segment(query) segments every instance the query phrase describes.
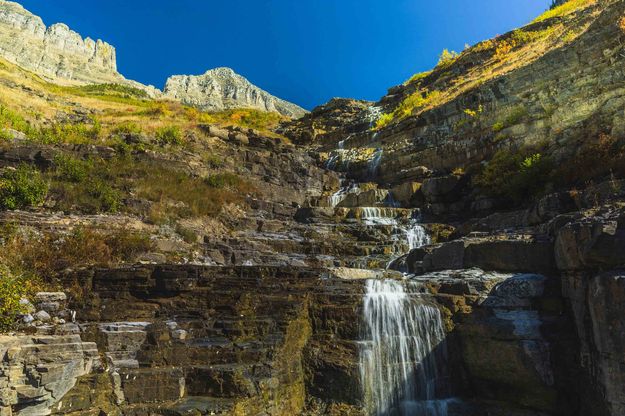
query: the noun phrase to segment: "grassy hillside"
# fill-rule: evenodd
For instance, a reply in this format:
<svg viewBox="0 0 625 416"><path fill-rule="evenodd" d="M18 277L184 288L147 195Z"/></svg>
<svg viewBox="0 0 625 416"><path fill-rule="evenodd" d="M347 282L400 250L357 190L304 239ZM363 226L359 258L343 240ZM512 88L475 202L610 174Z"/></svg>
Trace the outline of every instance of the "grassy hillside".
<svg viewBox="0 0 625 416"><path fill-rule="evenodd" d="M528 25L493 39L484 41L467 48L460 53L446 50L441 54L438 65L431 71L414 75L401 87L400 98L387 105L387 110L379 119L375 128L380 129L448 102L462 94L482 84L535 61L546 53L573 41L587 29L599 7L597 0L571 0L544 13ZM477 116L480 111L479 107L466 109L469 115Z"/></svg>

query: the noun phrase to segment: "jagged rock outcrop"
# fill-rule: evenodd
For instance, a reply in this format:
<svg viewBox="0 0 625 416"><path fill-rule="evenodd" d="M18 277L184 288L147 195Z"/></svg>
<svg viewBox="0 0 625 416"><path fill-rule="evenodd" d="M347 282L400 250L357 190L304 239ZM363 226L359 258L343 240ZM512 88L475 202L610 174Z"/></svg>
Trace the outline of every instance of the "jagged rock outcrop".
<svg viewBox="0 0 625 416"><path fill-rule="evenodd" d="M33 14L16 2L0 0L0 56L51 81L59 83L99 84L106 83L119 83L142 89L152 96L158 95L158 91L154 87L148 86L126 79L117 71L116 54L115 48L104 41L85 38L61 22L47 27L40 17Z"/></svg>
<svg viewBox="0 0 625 416"><path fill-rule="evenodd" d="M264 111L277 112L286 116L297 118L305 115L307 111L296 105L275 97L249 82L246 78L237 74L230 68L223 67L210 70L202 75L195 76L189 75L176 75L169 78L166 83L164 90L164 96L204 110L215 111L234 108L251 108Z"/></svg>

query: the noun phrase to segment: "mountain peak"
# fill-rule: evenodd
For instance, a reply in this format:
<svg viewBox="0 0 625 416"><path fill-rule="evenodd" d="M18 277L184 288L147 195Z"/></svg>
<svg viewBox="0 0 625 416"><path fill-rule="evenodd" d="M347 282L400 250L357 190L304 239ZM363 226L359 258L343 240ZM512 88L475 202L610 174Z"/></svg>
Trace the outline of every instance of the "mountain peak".
<svg viewBox="0 0 625 416"><path fill-rule="evenodd" d="M258 87L229 67L219 67L208 70L203 75L176 75L169 78L166 83L164 93L166 97L180 101L184 104L194 106L204 110L213 111L236 108L251 108L266 111L276 112L291 117L298 118L305 114L306 110L294 104L278 98Z"/></svg>

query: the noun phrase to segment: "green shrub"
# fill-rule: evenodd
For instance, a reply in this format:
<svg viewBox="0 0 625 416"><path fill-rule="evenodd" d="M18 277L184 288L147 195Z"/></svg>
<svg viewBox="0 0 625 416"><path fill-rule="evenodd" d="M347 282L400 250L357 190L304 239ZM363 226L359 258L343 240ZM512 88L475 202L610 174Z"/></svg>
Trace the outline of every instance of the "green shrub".
<svg viewBox="0 0 625 416"><path fill-rule="evenodd" d="M225 164L223 159L219 156L214 154L208 154L205 159L207 164L209 167L214 169L222 167Z"/></svg>
<svg viewBox="0 0 625 416"><path fill-rule="evenodd" d="M147 92L141 89L132 87L125 85L109 83L110 84L94 84L70 88L76 93L83 93L87 95L98 96L117 96L125 98L132 98L145 99L149 98Z"/></svg>
<svg viewBox="0 0 625 416"><path fill-rule="evenodd" d="M181 236L184 241L190 244L192 244L197 243L198 237L198 236L194 230L187 228L184 227L179 224L176 227L176 232Z"/></svg>
<svg viewBox="0 0 625 416"><path fill-rule="evenodd" d="M55 157L54 162L56 169L56 174L59 179L77 183L85 181L90 174L93 168L93 161L80 159L67 155L59 155Z"/></svg>
<svg viewBox="0 0 625 416"><path fill-rule="evenodd" d="M425 71L427 72L423 72L415 74L408 79L405 83L406 85L409 84L417 82L422 80L432 73L432 71Z"/></svg>
<svg viewBox="0 0 625 416"><path fill-rule="evenodd" d="M541 22L552 18L565 16L578 10L586 7L596 2L596 0L569 0L562 2L563 1L554 2L549 10L544 13L537 18L531 23Z"/></svg>
<svg viewBox="0 0 625 416"><path fill-rule="evenodd" d="M392 113L384 114L377 120L375 128L380 129L396 121L409 117L419 110L433 104L441 95L441 91L428 91L418 90L406 97Z"/></svg>
<svg viewBox="0 0 625 416"><path fill-rule="evenodd" d="M178 126L168 126L157 129L156 133L156 137L160 145L180 145L183 143L182 132Z"/></svg>
<svg viewBox="0 0 625 416"><path fill-rule="evenodd" d="M34 138L37 141L46 144L87 144L91 143L99 138L101 131L101 124L94 118L93 124L79 123L59 123L46 127L41 128L36 134Z"/></svg>
<svg viewBox="0 0 625 416"><path fill-rule="evenodd" d="M226 172L222 173L211 175L206 179L206 183L213 188L217 188L236 187L242 182L239 176L230 172Z"/></svg>
<svg viewBox="0 0 625 416"><path fill-rule="evenodd" d="M460 55L460 54L452 50L444 49L440 56L439 55L439 60L437 64L437 68L444 68L451 65L452 64L457 60Z"/></svg>
<svg viewBox="0 0 625 416"><path fill-rule="evenodd" d="M96 203L95 209L99 212L105 212L114 213L118 211L121 205L121 196L119 192L111 187L107 182L97 179L89 183L87 190L88 195L93 198Z"/></svg>
<svg viewBox="0 0 625 416"><path fill-rule="evenodd" d="M551 159L532 149L528 148L516 151L508 150L502 150L496 153L486 166L474 179L474 183L489 195L504 198L517 204L534 198L542 193L546 188L550 180L553 167Z"/></svg>
<svg viewBox="0 0 625 416"><path fill-rule="evenodd" d="M142 128L138 124L131 122L124 122L115 126L113 130L112 129L113 134L141 134L142 132Z"/></svg>
<svg viewBox="0 0 625 416"><path fill-rule="evenodd" d="M232 174L217 174L205 179L192 177L183 172L163 166L134 165L141 170L141 173L137 172L138 179L136 185L138 195L154 202L149 215L154 223L164 223L172 219L184 217L213 216L219 214L224 204L240 202L246 194L254 191L253 187L247 182ZM169 202L181 202L185 205L173 204Z"/></svg>
<svg viewBox="0 0 625 416"><path fill-rule="evenodd" d="M4 265L0 265L0 332L8 331L15 328L18 316L28 312L25 305L20 304L20 300L33 294L31 290L32 286L31 282L27 279L20 275L15 275Z"/></svg>
<svg viewBox="0 0 625 416"><path fill-rule="evenodd" d="M6 170L0 179L0 208L12 210L41 205L45 200L48 190L48 185L39 171L27 165L21 164L16 170Z"/></svg>
<svg viewBox="0 0 625 416"><path fill-rule="evenodd" d="M9 128L18 131L22 132L28 136L32 135L35 130L21 115L13 111L2 105L0 105L0 128Z"/></svg>
<svg viewBox="0 0 625 416"><path fill-rule="evenodd" d="M7 130L0 128L0 141L10 141L13 137Z"/></svg>
<svg viewBox="0 0 625 416"><path fill-rule="evenodd" d="M506 115L502 119L498 120L493 124L492 129L495 133L497 133L506 128L516 125L520 123L528 116L528 111L523 105L519 105L509 110Z"/></svg>

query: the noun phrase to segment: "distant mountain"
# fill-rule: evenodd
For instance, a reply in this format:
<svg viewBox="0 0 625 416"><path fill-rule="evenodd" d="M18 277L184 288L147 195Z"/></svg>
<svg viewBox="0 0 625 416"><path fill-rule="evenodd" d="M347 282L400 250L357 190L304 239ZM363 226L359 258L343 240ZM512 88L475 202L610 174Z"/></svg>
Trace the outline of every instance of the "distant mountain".
<svg viewBox="0 0 625 416"><path fill-rule="evenodd" d="M291 117L300 117L306 114L306 110L294 104L275 97L267 92L249 82L246 78L236 73L230 68L223 67L210 70L202 75L195 76L185 75L178 75L170 77L167 81L164 90L164 96L179 101L185 104L211 111L244 107L276 112Z"/></svg>
<svg viewBox="0 0 625 416"><path fill-rule="evenodd" d="M101 40L83 39L81 35L70 29L67 25L59 23L46 27L41 18L31 13L18 3L0 0L0 56L50 81L65 84L69 83L84 84L118 83L140 88L155 96L161 94L156 88L125 79L117 70L115 47Z"/></svg>
<svg viewBox="0 0 625 416"><path fill-rule="evenodd" d="M40 76L49 81L61 84L96 84L113 83L127 85L144 90L153 98L162 97L161 91L152 86L147 86L135 81L127 79L117 71L116 52L113 46L103 41L84 38L61 22L47 27L41 18L33 14L16 2L0 0L0 56L13 63ZM267 111L273 111L291 117L299 117L305 114L305 110L296 105L280 99L252 84L229 68L217 68L198 76L177 75L167 79L164 96L182 103L211 111L235 108L251 108Z"/></svg>

